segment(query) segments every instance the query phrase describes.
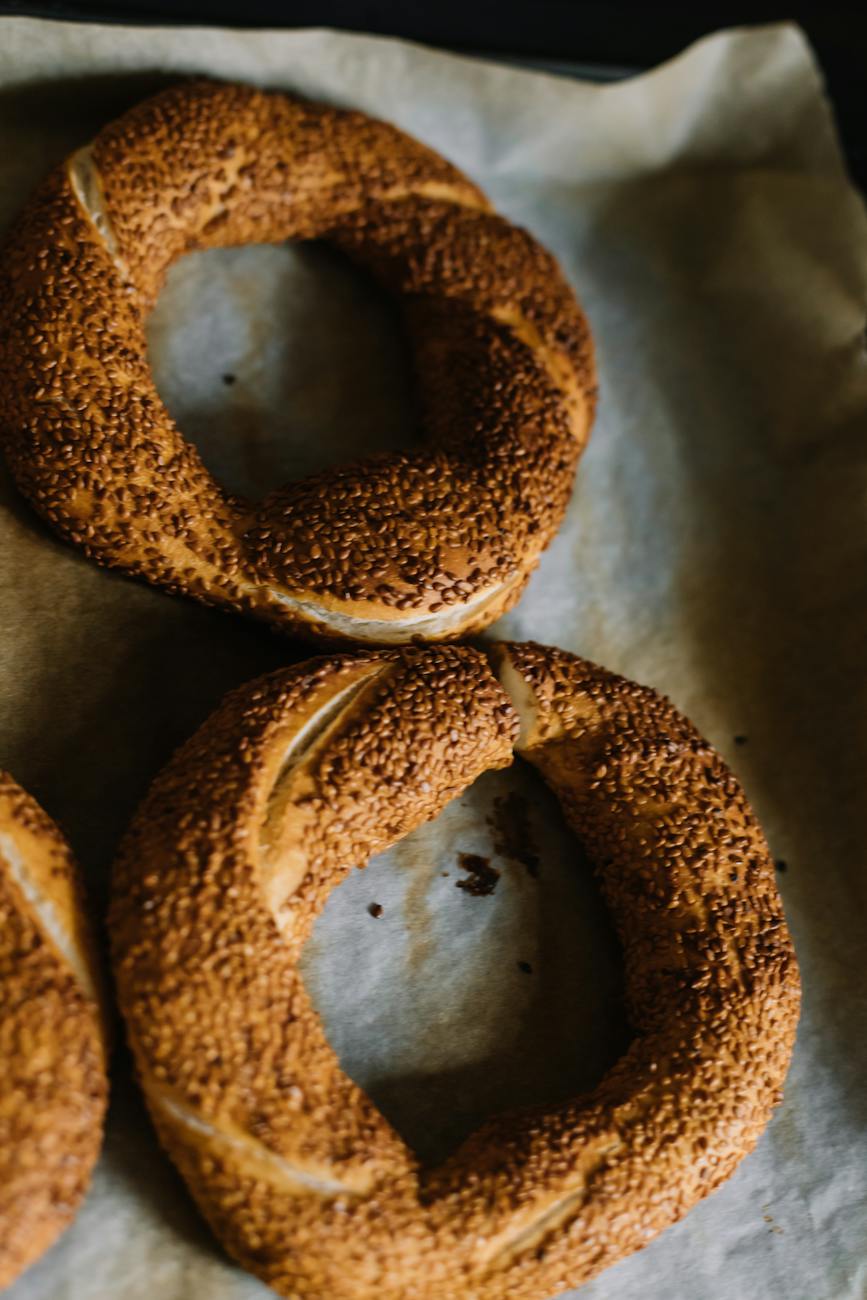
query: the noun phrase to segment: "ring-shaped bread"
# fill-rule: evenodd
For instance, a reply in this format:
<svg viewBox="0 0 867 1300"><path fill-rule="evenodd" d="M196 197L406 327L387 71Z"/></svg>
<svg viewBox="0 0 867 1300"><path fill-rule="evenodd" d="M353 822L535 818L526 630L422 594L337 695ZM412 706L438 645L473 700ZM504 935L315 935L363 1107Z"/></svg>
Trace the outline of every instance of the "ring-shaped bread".
<svg viewBox="0 0 867 1300"><path fill-rule="evenodd" d="M285 1296L338 1300L536 1300L580 1283L653 1237L724 1180L754 1144L779 1099L799 1012L799 979L764 838L740 788L717 754L664 698L568 654L532 645L501 647L503 690L481 653L466 647L434 647L316 660L266 676L234 692L159 776L127 835L116 870L111 924L119 995L145 1094L159 1134L217 1234L238 1260ZM589 1096L493 1119L438 1168L426 1169L338 1064L298 972L300 951L330 890L350 871L433 815L485 770L509 764L515 745L552 786L597 870L624 948L627 997L635 1038L626 1054Z"/></svg>
<svg viewBox="0 0 867 1300"><path fill-rule="evenodd" d="M48 178L19 218L0 258L0 438L19 488L60 534L97 561L211 603L248 611L292 630L331 639L381 643L453 638L488 625L515 601L561 521L596 400L593 353L587 324L556 262L530 235L495 214L478 188L431 150L395 128L366 116L243 86L197 81L170 88L120 117ZM144 323L173 260L194 248L325 239L373 273L401 302L413 347L426 444L410 452L379 455L289 484L255 504L225 492L181 434L158 395L148 361Z"/></svg>
<svg viewBox="0 0 867 1300"><path fill-rule="evenodd" d="M75 865L65 839L37 803L6 774L0 771L0 1290L8 1285L50 1246L73 1218L86 1191L101 1147L107 1098L107 1038L98 973Z"/></svg>

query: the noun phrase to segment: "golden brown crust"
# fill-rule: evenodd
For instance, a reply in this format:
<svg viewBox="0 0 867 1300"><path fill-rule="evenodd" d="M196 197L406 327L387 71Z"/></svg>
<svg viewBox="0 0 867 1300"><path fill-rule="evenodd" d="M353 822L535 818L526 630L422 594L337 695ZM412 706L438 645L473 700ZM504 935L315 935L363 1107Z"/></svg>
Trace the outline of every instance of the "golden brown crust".
<svg viewBox="0 0 867 1300"><path fill-rule="evenodd" d="M67 844L44 812L6 773L0 773L0 1104L0 1288L8 1285L42 1253L71 1221L87 1188L100 1149L107 1096L105 1020L99 999L99 978L75 869Z"/></svg>
<svg viewBox="0 0 867 1300"><path fill-rule="evenodd" d="M504 692L476 650L441 647L312 661L253 682L232 695L159 777L126 838L116 871L112 931L119 996L148 1102L161 1137L227 1249L284 1296L344 1300L538 1300L581 1282L648 1240L716 1186L751 1148L779 1097L797 1022L800 985L764 839L736 781L694 728L662 698L563 652L528 645L502 647ZM551 784L595 865L624 945L629 1005L636 1037L629 1051L591 1095L489 1121L437 1170L424 1169L361 1090L342 1073L298 974L299 951L330 889L349 871L435 813L484 769L509 763L514 743Z"/></svg>
<svg viewBox="0 0 867 1300"><path fill-rule="evenodd" d="M492 212L480 190L437 154L394 128L359 114L239 86L197 81L164 91L111 124L43 184L9 236L0 264L0 436L20 488L56 530L95 559L199 599L251 612L291 630L335 640L388 641L451 639L487 625L515 600L562 519L596 401L593 348L586 322L554 259L529 236ZM291 484L255 505L233 498L216 483L174 424L156 392L147 362L144 323L171 262L193 248L292 239L327 238L373 272L403 303L415 353L429 447L418 452L384 455Z"/></svg>

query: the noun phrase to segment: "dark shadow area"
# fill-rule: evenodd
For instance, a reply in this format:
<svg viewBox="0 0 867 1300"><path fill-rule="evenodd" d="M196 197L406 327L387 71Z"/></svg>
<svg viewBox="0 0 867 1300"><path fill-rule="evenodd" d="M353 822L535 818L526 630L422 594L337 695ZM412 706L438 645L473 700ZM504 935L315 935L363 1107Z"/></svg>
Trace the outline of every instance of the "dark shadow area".
<svg viewBox="0 0 867 1300"><path fill-rule="evenodd" d="M225 1253L211 1232L206 1221L197 1208L180 1175L160 1145L141 1093L134 1079L131 1055L124 1046L115 1051L112 1063L112 1092L102 1159L113 1174L128 1184L129 1194L145 1202L151 1216L162 1221L171 1232L176 1233L186 1242L216 1259L225 1259Z"/></svg>
<svg viewBox="0 0 867 1300"><path fill-rule="evenodd" d="M178 74L169 74L156 70L44 78L38 82L4 89L0 94L0 106L4 107L3 119L50 137L58 132L69 118L68 105L74 101L77 127L79 122L94 132L145 98L185 79Z"/></svg>

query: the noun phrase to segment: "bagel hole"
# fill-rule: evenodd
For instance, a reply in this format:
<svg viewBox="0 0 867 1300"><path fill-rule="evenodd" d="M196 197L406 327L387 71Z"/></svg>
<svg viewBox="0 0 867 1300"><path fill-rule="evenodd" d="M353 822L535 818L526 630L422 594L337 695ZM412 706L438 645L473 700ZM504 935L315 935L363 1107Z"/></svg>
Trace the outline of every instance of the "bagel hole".
<svg viewBox="0 0 867 1300"><path fill-rule="evenodd" d="M343 1069L360 1085L425 1164L439 1163L484 1119L515 1107L557 1102L592 1089L629 1044L623 1000L621 950L593 875L555 799L533 768L518 759L508 771L486 773L436 818L350 876L331 893L302 956L302 969L308 990Z"/></svg>
<svg viewBox="0 0 867 1300"><path fill-rule="evenodd" d="M228 491L256 500L287 482L342 463L412 444L418 426L409 350L396 303L345 257L324 244L311 242L276 246L257 245L192 252L174 263L146 327L149 357L157 390L184 437L195 444L207 468Z"/></svg>

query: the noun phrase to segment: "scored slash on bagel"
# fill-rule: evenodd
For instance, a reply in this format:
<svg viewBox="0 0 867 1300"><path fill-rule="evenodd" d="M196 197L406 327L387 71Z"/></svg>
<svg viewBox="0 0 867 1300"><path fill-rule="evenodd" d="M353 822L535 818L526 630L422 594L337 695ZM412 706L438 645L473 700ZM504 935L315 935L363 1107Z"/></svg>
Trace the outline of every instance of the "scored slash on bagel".
<svg viewBox="0 0 867 1300"><path fill-rule="evenodd" d="M49 176L21 215L0 256L0 440L20 489L58 532L97 561L207 602L249 612L288 629L329 640L384 643L457 638L488 625L515 602L562 519L596 403L593 349L587 323L555 260L532 237L494 213L481 191L436 153L391 126L363 115L237 85L198 81L172 87L126 113ZM385 454L324 472L274 491L259 503L245 502L222 489L175 425L156 391L147 356L145 322L172 262L191 249L314 238L325 239L375 276L401 303L414 352L426 445L412 452Z"/></svg>
<svg viewBox="0 0 867 1300"><path fill-rule="evenodd" d="M375 1300L544 1300L640 1247L728 1177L759 1136L780 1096L799 1016L799 978L764 837L742 791L722 760L667 700L570 654L530 644L493 646L489 659L470 647L431 647L316 660L271 674L235 691L158 777L124 841L115 874L111 924L118 991L143 1087L159 1134L221 1240L239 1261L286 1297ZM429 819L485 770L508 765L514 750L536 767L555 793L598 875L624 949L627 1002L635 1038L625 1055L590 1094L490 1119L438 1168L424 1168L359 1087L343 1073L304 987L298 964L304 943L331 889L352 869Z"/></svg>
<svg viewBox="0 0 867 1300"><path fill-rule="evenodd" d="M7 774L0 772L0 1107L0 1289L8 1285L50 1246L72 1219L86 1191L100 1149L107 1098L107 1054L106 1029L95 959L74 865L67 845L44 811Z"/></svg>

